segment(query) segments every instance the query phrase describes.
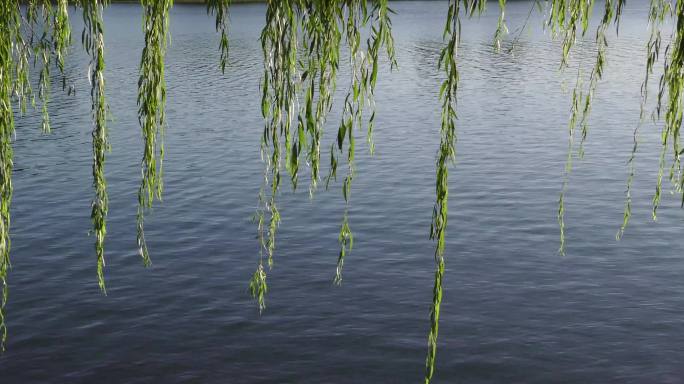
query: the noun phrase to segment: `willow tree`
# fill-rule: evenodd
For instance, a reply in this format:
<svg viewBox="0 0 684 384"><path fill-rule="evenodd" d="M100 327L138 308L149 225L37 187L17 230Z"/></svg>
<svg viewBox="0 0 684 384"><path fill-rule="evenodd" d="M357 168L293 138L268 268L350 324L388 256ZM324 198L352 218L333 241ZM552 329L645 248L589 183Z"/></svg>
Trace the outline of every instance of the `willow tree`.
<svg viewBox="0 0 684 384"><path fill-rule="evenodd" d="M255 217L260 248L256 269L248 285L261 313L268 290L267 273L273 266L280 215L277 202L283 176L288 175L293 189L297 188L302 164L308 165L310 175L309 196L313 198L321 180L322 135L334 102L342 46L347 46L350 78L335 139L330 146L328 175L324 178L326 189L336 179L339 163L346 165L341 189L345 206L339 236L339 250L333 283L341 284L343 263L354 245L349 212L354 174L357 135L364 133L371 155L374 151L374 95L383 51L391 69L397 68L388 0L268 0L260 39L263 56L261 111L264 121L260 145L263 162L263 178ZM0 345L4 349L7 334L5 305L8 299L8 274L10 267L10 205L12 196L13 144L16 114L23 115L29 106L41 109L41 130L50 132L49 104L51 78L61 76L63 90L71 94L64 71L65 59L72 41L68 0L4 0L0 2L0 279L2 283L2 301L0 305ZM684 111L684 0L651 0L647 16L651 30L646 48L645 73L642 88L640 122L648 118L664 120L653 208L655 220L665 176L684 202L684 176L682 166L681 128ZM445 264L450 167L456 155L461 19L484 13L486 0L445 0L446 17L443 34L443 43L438 62L444 78L440 88L435 90L441 103L440 141L436 156L435 201L429 235L435 242L435 269L424 382L429 383L434 375ZM138 117L144 141L141 165L142 180L138 190L137 243L145 266L151 263L144 235L144 216L155 200L162 199L166 91L164 65L169 38L169 14L173 0L142 0L144 47L141 55L138 88ZM93 173L92 232L95 238L96 274L100 289L105 292L105 242L108 201L104 164L110 148L107 131L108 109L105 94L105 27L102 16L108 0L75 0L71 4L81 9L84 26L80 41L89 58L88 75L91 91ZM593 66L585 73L579 67L570 105L568 128L568 152L559 199L560 254L565 252L565 197L574 159L584 157L584 145L589 133L589 114L607 61L608 31L613 25L617 32L625 0L605 0L594 38ZM576 40L587 37L595 0L536 0L531 4L547 15L544 22L552 37L560 40L559 71L567 70ZM228 72L230 0L206 0L207 13L214 16L219 37L219 69ZM629 164L623 221L615 237L621 238L631 218L631 191L639 133L637 125ZM649 81L659 60L664 62L655 109L650 115L646 108ZM507 33L505 0L498 0L498 22L493 34L493 49L499 52ZM662 28L668 18L674 19L668 40L663 39Z"/></svg>

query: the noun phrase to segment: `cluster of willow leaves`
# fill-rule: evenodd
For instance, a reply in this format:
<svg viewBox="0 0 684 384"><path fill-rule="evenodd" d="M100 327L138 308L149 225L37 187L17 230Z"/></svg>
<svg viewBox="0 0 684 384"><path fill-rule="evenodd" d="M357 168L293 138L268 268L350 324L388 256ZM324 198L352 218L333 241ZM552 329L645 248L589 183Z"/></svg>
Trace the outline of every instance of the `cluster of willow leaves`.
<svg viewBox="0 0 684 384"><path fill-rule="evenodd" d="M260 244L257 266L248 286L261 312L268 291L267 272L272 268L280 217L277 200L284 174L296 189L302 165L310 172L309 192L312 198L322 181L326 187L337 178L338 164L343 163L342 195L348 208L355 169L355 145L357 132L364 130L369 149L373 153L374 99L380 55L386 55L392 69L397 68L391 26L392 11L387 0L268 0L262 33L263 65L261 109L265 121L260 146L264 167L255 220ZM102 15L109 0L73 0L71 12L68 0L1 0L0 7L0 277L3 286L0 310L0 344L4 347L7 335L5 304L8 299L8 273L10 269L10 205L12 196L13 142L16 116L23 116L29 107L42 109L42 130L49 134L50 78L60 75L65 98L70 96L70 86L63 70L73 39L69 18L79 10L85 26L79 37L90 61L87 75L91 85L93 176L92 218L97 278L102 291L106 293L104 280L106 223L108 202L105 162L109 146L107 128L109 117L106 97L104 24ZM669 179L673 191L681 195L684 205L684 179L681 162L680 130L684 109L684 0L651 0L647 16L651 32L647 45L640 120L663 118L662 147L653 205L654 220L659 205L664 176ZM544 27L561 42L560 71L567 67L577 38L595 39L594 66L586 73L579 72L572 97L568 127L568 154L559 201L560 253L564 253L564 198L573 159L583 157L592 102L606 63L609 27L619 32L620 15L626 0L604 0L601 19L595 31L590 31L589 22L594 12L594 0L534 0L531 7L544 15ZM144 140L138 196L137 243L144 265L151 264L144 234L144 215L154 202L162 198L166 88L164 74L164 63L169 35L169 13L173 0L141 0L145 44L139 65L138 116ZM461 18L476 16L485 11L487 0L444 0L446 15L439 66L445 77L438 92L441 102L441 138L436 158L436 197L429 236L436 242L434 255L435 271L425 376L426 384L431 380L434 371L445 260L445 240L448 216L449 168L456 155L457 92L459 83L458 52L461 33ZM333 101L342 48L349 50L350 86L343 101L343 111L336 138L329 148L329 172L321 176L321 138ZM230 0L206 0L207 12L215 17L219 46L221 71L227 71L229 14ZM344 211L339 236L340 249L334 283L340 284L345 256L352 250L353 240L348 209ZM631 189L639 129L634 130L634 145L629 161L624 220L616 236L620 239L631 217ZM645 111L649 79L659 59L664 63L654 112ZM498 0L499 23L493 34L493 49L499 51L507 31L505 14L506 0ZM661 30L669 17L675 20L667 36Z"/></svg>

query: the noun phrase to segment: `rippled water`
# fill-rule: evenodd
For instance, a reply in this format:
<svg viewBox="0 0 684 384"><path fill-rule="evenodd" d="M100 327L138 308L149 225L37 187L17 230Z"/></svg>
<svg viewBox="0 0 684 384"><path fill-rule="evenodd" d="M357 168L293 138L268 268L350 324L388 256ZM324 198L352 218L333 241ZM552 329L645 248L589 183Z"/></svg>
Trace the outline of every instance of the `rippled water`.
<svg viewBox="0 0 684 384"><path fill-rule="evenodd" d="M261 58L258 37L265 13L262 4L233 7L231 59L225 77L218 72L217 37L203 7L175 6L167 70L169 92L165 198L147 218L147 237L154 265L146 270L136 254L135 231L136 194L142 146L136 115L137 67L142 41L139 6L118 4L106 10L108 98L114 120L110 125L112 149L106 164L111 201L107 243L108 297L98 291L92 238L88 237L91 191L90 123L86 60L77 44L69 60L69 73L79 90L75 97L55 96L51 108L54 133L40 135L38 116L31 115L17 124L13 238L8 350L0 359L1 383L285 383L414 383L422 380L433 274L433 243L427 239L433 201L434 161L439 138L438 88L443 75L436 69L445 4L400 2L394 20L399 72L382 71L377 90L376 156L370 157L360 144L350 222L357 238L340 287L331 286L338 249L337 236L343 208L339 184L309 200L305 187L294 193L286 186L281 198L282 222L266 311L261 317L247 293L247 281L256 265L258 247L252 217L261 178L259 88ZM684 248L684 220L676 196L666 195L657 224L649 218L657 166L658 128L644 124L635 184L633 222L622 242L613 240L621 219L629 153L639 110L639 89L643 72L646 5L630 4L624 13L619 40L611 44L607 72L596 96L585 160L576 163L567 197L568 255L558 256L557 202L566 150L566 125L575 73L559 74L560 47L541 31L541 17L534 15L511 54L495 54L490 47L497 14L493 3L487 16L465 23L462 44L458 163L451 173L450 226L436 379L440 382L505 383L679 383L684 382ZM511 2L507 20L512 33L523 24L530 5L526 2ZM341 110L332 111L326 137L330 144ZM591 43L577 49L589 59Z"/></svg>

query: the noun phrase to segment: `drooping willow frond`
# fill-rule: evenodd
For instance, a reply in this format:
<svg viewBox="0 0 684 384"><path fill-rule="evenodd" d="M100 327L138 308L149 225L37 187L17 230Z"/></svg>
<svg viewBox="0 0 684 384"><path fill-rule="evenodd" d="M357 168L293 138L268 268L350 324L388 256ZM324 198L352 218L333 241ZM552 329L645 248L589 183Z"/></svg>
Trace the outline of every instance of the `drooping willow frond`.
<svg viewBox="0 0 684 384"><path fill-rule="evenodd" d="M36 60L40 60L41 68L39 78L39 86L38 95L42 105L42 132L47 133L51 131L48 107L51 89L50 83L51 75L50 71L52 63L52 54L51 50L52 46L51 36L54 32L51 28L54 15L54 9L50 1L34 0L30 0L26 7L26 23L31 32L30 44L33 48L34 52L34 67L36 64Z"/></svg>
<svg viewBox="0 0 684 384"><path fill-rule="evenodd" d="M264 59L264 76L262 84L262 97L261 108L265 123L261 144L262 158L265 164L264 171L264 183L259 194L259 207L256 212L260 244L260 255L257 269L250 282L250 291L257 301L260 311L265 307L264 296L267 290L266 275L263 258L266 254L269 269L273 264L276 234L280 221L276 200L281 180L282 152L285 151L285 164L296 164L289 160L293 150L290 135L292 122L296 115L296 98L298 77L297 64L298 30L296 0L270 0L267 2L266 23L260 37ZM264 224L268 213L268 229ZM293 169L289 169L291 175L297 172ZM282 146L283 137L285 142L284 150ZM298 148L293 151L298 154Z"/></svg>
<svg viewBox="0 0 684 384"><path fill-rule="evenodd" d="M570 52L576 41L578 30L582 36L585 34L588 28L594 2L594 0L550 0L550 15L547 24L554 36L561 35L563 40L562 47L562 54L561 67L567 66Z"/></svg>
<svg viewBox="0 0 684 384"><path fill-rule="evenodd" d="M625 0L605 0L604 14L595 34L596 52L595 63L590 75L588 88L584 97L583 108L581 114L580 127L581 125L581 139L578 154L581 159L584 155L583 143L584 144L588 134L588 122L594 95L598 83L603 76L608 45L608 40L606 34L607 30L611 23L615 23L616 29L619 24L620 13Z"/></svg>
<svg viewBox="0 0 684 384"><path fill-rule="evenodd" d="M645 77L642 86L642 117L648 95L648 79L652 73L654 64L658 60L660 52L662 40L660 26L666 14L672 14L676 10L668 0L652 0L649 12L649 22L651 25L651 34L647 48L648 52ZM653 220L657 220L657 211L661 200L662 182L666 161L668 136L666 123L661 135L661 151L659 159L659 165L656 184L656 190L652 202L652 214ZM667 57L672 45L670 42L665 49L665 54L666 58L664 68L664 72L661 76L660 80L656 106L655 110L652 115L654 121L660 118L663 107L663 102L668 90L666 79L668 73L669 63ZM671 32L674 35L676 31Z"/></svg>
<svg viewBox="0 0 684 384"><path fill-rule="evenodd" d="M430 311L430 329L428 339L428 350L426 360L425 383L429 384L434 373L439 325L439 318L442 299L442 284L445 266L444 254L446 242L446 233L448 218L448 206L449 184L448 175L449 165L455 160L457 135L456 130L457 111L456 111L459 74L457 58L461 32L460 16L462 12L468 16L485 11L486 0L450 0L443 35L446 45L441 51L439 58L439 68L444 71L446 77L441 86L439 94L442 105L440 134L441 138L436 163L436 200L433 210L430 232L430 239L437 241L434 256L436 266L433 290L433 299Z"/></svg>
<svg viewBox="0 0 684 384"><path fill-rule="evenodd" d="M336 89L337 72L339 68L340 48L342 33L341 28L343 11L340 1L318 0L306 1L303 17L304 46L308 51L306 67L304 69L303 79L306 83L304 98L298 120L298 136L302 136L298 141L300 147L296 148L297 151L304 149L307 140L303 137L305 131L309 136L309 141L307 159L311 167L310 196L313 196L318 184L320 171L321 141L326 120L333 103L333 95ZM289 165L292 170L298 169L299 155L296 153L291 156L291 160L297 163ZM295 171L292 175L294 185L297 185L297 174ZM316 99L316 89L319 93Z"/></svg>
<svg viewBox="0 0 684 384"><path fill-rule="evenodd" d="M390 69L396 69L398 66L396 59L393 36L391 28L392 24L390 15L393 11L388 7L388 0L374 0L374 6L371 16L374 20L371 26L371 36L367 42L367 68L369 68L367 75L367 94L368 102L371 106L371 115L369 119L367 131L367 140L370 152L373 155L375 147L373 139L373 132L375 116L375 89L377 81L379 62L379 53L384 46L390 65Z"/></svg>
<svg viewBox="0 0 684 384"><path fill-rule="evenodd" d="M28 76L29 57L33 55L33 66L40 66L38 85L38 97L41 102L42 124L42 131L48 133L51 129L48 108L51 95L51 68L54 60L63 78L63 90L66 86L66 79L64 75L64 59L71 41L71 30L68 17L67 0L58 0L55 7L52 1L44 0L28 0L25 5L25 11L20 18L19 34L16 39L17 49L16 48L17 84L15 88L20 99L31 98L31 104L35 106L35 101ZM25 102L23 107L21 112L25 112Z"/></svg>
<svg viewBox="0 0 684 384"><path fill-rule="evenodd" d="M501 49L501 41L506 34L508 33L508 29L505 23L505 16L506 0L498 0L500 13L497 24L497 28L494 35L494 47L496 52L499 52Z"/></svg>
<svg viewBox="0 0 684 384"><path fill-rule="evenodd" d="M342 191L345 203L345 209L338 239L340 245L334 282L336 284L341 284L341 275L345 257L353 247L353 235L349 223L349 201L351 193L351 187L355 171L354 159L355 153L355 143L354 128L361 125L363 110L368 93L368 60L369 52L361 51L361 30L366 24L369 18L366 0L348 0L346 4L346 18L344 24L346 40L349 47L349 54L351 78L350 88L345 98L342 118L338 128L337 141L331 148L331 166L326 184L336 176L338 157L342 155L346 142L347 148L347 173L343 181Z"/></svg>
<svg viewBox="0 0 684 384"><path fill-rule="evenodd" d="M12 64L13 69L12 74L14 78L13 83L13 92L19 110L22 116L27 112L27 108L29 104L35 106L35 99L30 79L29 68L29 59L33 53L32 44L29 37L25 37L31 34L27 31L23 31L21 23L21 13L18 17L20 22L16 24L16 29L14 37L14 61ZM24 22L25 27L28 23Z"/></svg>
<svg viewBox="0 0 684 384"><path fill-rule="evenodd" d="M570 52L576 41L578 28L582 36L586 33L593 6L594 0L552 0L551 5L550 17L547 23L554 36L561 34L563 38L562 47L562 55L560 67L562 69L568 66ZM575 131L577 123L581 118L581 108L580 104L583 97L581 65L580 61L575 87L573 91L568 129L569 134L567 156L564 169L563 181L558 203L558 219L560 235L560 243L559 252L562 256L565 252L565 196L571 172L575 139Z"/></svg>
<svg viewBox="0 0 684 384"><path fill-rule="evenodd" d="M89 80L91 85L91 109L94 125L92 133L92 144L93 162L92 169L95 194L92 203L91 217L93 224L93 232L95 236L95 247L97 259L97 271L99 287L106 294L104 274L105 259L104 254L104 242L106 234L106 218L108 211L108 203L107 184L104 172L106 152L110 149L109 145L107 125L107 106L105 96L105 85L104 72L105 68L104 49L104 35L103 8L108 4L108 0L80 0L83 11L84 30L82 36L82 43L90 58Z"/></svg>
<svg viewBox="0 0 684 384"><path fill-rule="evenodd" d="M141 126L145 144L142 162L142 181L138 192L137 237L138 249L144 263L147 267L151 262L144 235L144 216L145 210L151 208L155 199L161 200L163 187L162 177L163 173L164 145L166 90L166 86L164 74L164 62L168 44L169 11L173 4L173 0L141 0L143 11L143 30L145 37L145 45L140 63L140 72L138 98L138 118Z"/></svg>
<svg viewBox="0 0 684 384"><path fill-rule="evenodd" d="M428 351L426 359L425 384L429 383L433 376L436 354L440 309L442 297L442 280L445 266L444 261L445 240L448 215L448 165L455 159L456 130L455 121L457 116L456 109L459 74L457 64L457 56L460 37L460 17L461 7L460 0L450 0L443 38L447 43L440 53L439 67L444 70L446 77L440 89L440 98L442 102L441 125L441 137L437 160L436 201L433 211L430 233L430 238L437 242L435 253L436 268L433 291L433 300L430 312L430 331L428 339Z"/></svg>
<svg viewBox="0 0 684 384"><path fill-rule="evenodd" d="M207 12L210 14L215 16L216 24L216 29L220 34L220 41L219 45L220 51L220 66L222 73L225 73L225 69L227 64L229 49L228 29L229 27L229 8L232 0L207 0Z"/></svg>
<svg viewBox="0 0 684 384"><path fill-rule="evenodd" d="M347 147L347 173L343 181L342 191L345 202L345 209L338 239L340 246L334 283L340 285L342 278L342 269L345 257L353 247L353 236L349 222L349 208L352 182L355 174L355 143L354 128L362 128L365 105L369 105L371 110L366 135L370 153L374 153L373 131L375 116L375 105L374 94L377 81L380 50L385 47L391 69L395 69L397 65L391 28L390 10L387 0L375 0L370 13L365 0L347 2L347 11L345 23L345 34L349 49L351 73L352 78L350 88L345 99L342 119L338 129L337 142L331 147L331 168L326 183L336 176L338 157L343 155L345 143ZM371 34L366 43L365 51L361 49L361 30L370 21Z"/></svg>
<svg viewBox="0 0 684 384"><path fill-rule="evenodd" d="M647 54L646 59L645 73L641 88L641 93L640 116L642 120L646 118L646 106L649 96L648 87L650 79L653 73L654 66L659 59L661 54L662 36L661 28L666 16L672 16L673 8L672 3L668 0L651 0L648 17L649 27L649 39L646 45ZM658 102L655 109L651 115L651 119L655 120L660 117L660 112L662 104L662 94L658 93Z"/></svg>
<svg viewBox="0 0 684 384"><path fill-rule="evenodd" d="M523 24L519 27L517 29L518 32L511 42L509 47L506 51L506 53L512 53L526 28L527 28L528 24L534 10L537 9L538 12L543 12L542 0L532 0L531 3L530 8L524 20Z"/></svg>
<svg viewBox="0 0 684 384"><path fill-rule="evenodd" d="M635 164L635 160L639 142L638 138L640 126L646 118L646 107L648 99L648 90L649 82L655 64L658 60L660 56L660 49L662 41L661 26L664 21L666 15L671 14L672 10L671 2L664 0L651 0L648 19L649 23L649 39L646 45L646 66L644 78L641 88L641 98L639 122L633 132L633 147L628 162L628 166L629 170L625 195L625 203L623 213L623 221L616 235L618 241L623 235L629 223L631 216L632 200L631 191L636 171ZM656 218L656 213L660 198L660 192L662 177L662 167L660 167L656 189L656 193L652 201L653 205L652 213L654 221ZM656 111L651 116L654 121L656 117ZM663 164L663 156L658 164Z"/></svg>
<svg viewBox="0 0 684 384"><path fill-rule="evenodd" d="M13 150L12 146L15 124L12 101L14 71L15 69L13 61L15 40L20 33L21 14L18 1L1 1L0 6L0 282L2 286L2 297L0 303L0 350L4 352L7 335L7 328L5 320L5 308L8 298L8 272L11 267L10 258L10 207L12 195ZM29 70L25 66L23 70Z"/></svg>
<svg viewBox="0 0 684 384"><path fill-rule="evenodd" d="M577 155L581 160L584 156L584 146L588 133L589 117L596 88L603 75L606 59L608 43L606 32L611 23L616 23L616 30L619 25L619 20L625 0L605 0L604 7L604 14L595 34L596 54L595 61L590 74L587 89L583 89L581 63L579 64L577 78L573 92L570 117L568 125L568 152L564 171L563 182L559 198L558 219L560 231L560 241L559 254L565 254L565 223L564 219L565 207L565 198L573 161L576 140L575 134L578 123L581 128L581 137ZM586 31L593 7L593 1L570 1L570 6L568 24L563 24L563 18L562 14L556 14L556 18L549 21L552 28L560 26L565 36L563 43L563 56L561 62L561 68L566 68L570 51L573 47L578 25L582 25L582 36Z"/></svg>
<svg viewBox="0 0 684 384"><path fill-rule="evenodd" d="M564 170L562 186L558 202L558 209L557 218L559 226L560 244L558 252L563 256L565 253L565 197L573 164L575 141L575 131L577 123L577 119L579 118L580 104L583 97L582 92L582 73L580 64L577 73L577 78L575 87L572 94L570 119L568 123L568 137L567 152Z"/></svg>
<svg viewBox="0 0 684 384"><path fill-rule="evenodd" d="M31 103L35 108L35 99L29 79L29 58L33 56L33 67L40 65L38 84L38 97L41 102L42 121L41 126L43 132L48 133L51 129L48 109L51 93L51 68L54 60L63 78L63 90L66 86L66 80L64 76L64 59L68 47L71 41L71 30L68 17L67 0L58 0L55 7L51 1L45 0L28 0L23 7L25 11L21 13L17 36L15 40L16 72L15 93L20 101L20 108L23 114L29 97Z"/></svg>
<svg viewBox="0 0 684 384"><path fill-rule="evenodd" d="M656 194L653 200L653 217L656 218L656 212L660 199L662 179L666 162L666 153L671 152L672 158L670 164L669 179L677 193L681 195L681 203L684 207L684 175L682 171L681 158L684 152L681 146L681 127L683 119L684 105L684 1L677 1L674 10L676 21L671 41L665 51L666 59L663 74L661 78L657 110L659 115L664 104L664 125L661 137L662 146L660 159Z"/></svg>
<svg viewBox="0 0 684 384"><path fill-rule="evenodd" d="M28 104L35 105L35 98L29 76L29 60L33 54L35 67L40 59L39 96L42 102L43 130L49 130L49 118L47 114L47 105L49 98L50 63L56 50L63 51L60 47L53 47L58 42L65 43L67 26L54 27L54 11L50 3L41 1L30 1L24 6L19 1L8 0L0 2L0 282L2 286L2 298L0 302L0 351L4 351L7 334L5 307L9 296L8 275L11 266L10 257L11 242L10 237L10 208L13 190L12 182L13 162L13 149L12 145L15 129L14 102L23 115ZM61 35L55 38L58 29Z"/></svg>
<svg viewBox="0 0 684 384"><path fill-rule="evenodd" d="M56 63L59 70L63 77L63 90L66 85L66 80L64 72L65 59L68 49L71 44L71 28L68 11L68 0L58 0L54 18L53 30L54 48Z"/></svg>

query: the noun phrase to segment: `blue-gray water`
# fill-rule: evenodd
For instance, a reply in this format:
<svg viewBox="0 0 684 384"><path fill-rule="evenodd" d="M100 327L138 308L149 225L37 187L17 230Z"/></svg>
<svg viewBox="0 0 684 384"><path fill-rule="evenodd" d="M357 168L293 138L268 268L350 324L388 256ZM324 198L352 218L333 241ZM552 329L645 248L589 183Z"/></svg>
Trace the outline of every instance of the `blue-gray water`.
<svg viewBox="0 0 684 384"><path fill-rule="evenodd" d="M436 68L446 2L395 3L394 25L399 71L390 73L385 64L377 88L376 156L369 157L360 135L350 215L356 243L345 264L343 286L331 285L338 250L337 235L343 211L340 182L309 199L306 186L293 193L287 183L280 198L282 218L266 310L261 317L247 292L247 282L256 265L258 248L252 216L261 179L259 89L262 56L257 38L264 19L264 5L235 6L232 11L230 63L224 77L218 70L217 38L203 6L177 6L173 11L167 69L169 102L164 201L147 216L146 231L154 266L145 270L136 252L135 219L142 141L136 115L137 66L142 43L139 6L118 4L106 10L107 94L114 120L109 124L112 148L106 171L111 201L106 248L108 297L98 291L90 226L91 174L89 93L86 78L87 62L78 44L80 14L74 11L75 45L67 66L78 91L74 98L55 94L51 108L54 133L42 135L36 114L18 121L14 182L11 289L7 308L9 331L7 351L0 359L1 383L417 383L423 375L433 274L433 243L427 239L434 196L434 161L439 139L438 89L443 76ZM557 203L567 146L567 121L575 69L559 74L560 46L541 31L541 17L535 14L511 54L495 54L490 46L498 12L493 2L487 15L464 24L461 58L458 161L450 176L450 220L436 383L684 383L684 218L675 195L665 194L658 222L651 221L650 204L657 172L658 127L644 124L637 162L633 221L621 243L613 239L622 219L628 160L639 111L639 92L643 71L647 5L630 4L624 12L619 39L612 35L606 74L596 96L584 161L576 161L567 196L567 257L558 256ZM528 13L528 2L511 2L507 15L512 40ZM340 117L340 94L327 126L324 163ZM591 43L577 47L590 69ZM349 71L342 67L339 90L345 90Z"/></svg>

